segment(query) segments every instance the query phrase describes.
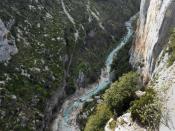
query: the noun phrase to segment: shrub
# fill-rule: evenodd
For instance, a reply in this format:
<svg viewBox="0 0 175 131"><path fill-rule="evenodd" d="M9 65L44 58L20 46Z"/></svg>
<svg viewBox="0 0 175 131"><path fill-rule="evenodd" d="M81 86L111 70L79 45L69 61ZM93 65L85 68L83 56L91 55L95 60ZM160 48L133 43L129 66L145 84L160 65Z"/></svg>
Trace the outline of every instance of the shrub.
<svg viewBox="0 0 175 131"><path fill-rule="evenodd" d="M147 93L138 100L134 101L132 107L130 108L131 112L131 115L134 120L138 120L138 122L139 122L144 126L146 126L150 128L151 129L155 129L159 127L159 125L161 114L160 107L157 100L155 91L152 89L147 89L146 92Z"/></svg>
<svg viewBox="0 0 175 131"><path fill-rule="evenodd" d="M118 114L120 114L124 111L129 108L130 102L134 99L135 93L135 92L138 88L138 84L137 86L138 80L138 74L134 72L130 72L126 74L119 78L119 81L116 81L103 95L104 101L102 104L97 105L96 112L89 117L87 122L86 124L85 131L103 131L106 123L111 117L112 115L112 110L115 109ZM111 128L115 126L115 123L113 122L109 124Z"/></svg>
<svg viewBox="0 0 175 131"><path fill-rule="evenodd" d="M171 54L169 59L168 62L169 67L170 66L174 63L175 59L175 29L173 29L173 30L170 37L170 43L168 52Z"/></svg>
<svg viewBox="0 0 175 131"><path fill-rule="evenodd" d="M116 121L114 120L112 120L109 124L110 129L115 129L116 125Z"/></svg>
<svg viewBox="0 0 175 131"><path fill-rule="evenodd" d="M112 84L111 88L108 89L105 93L103 97L105 102L108 104L111 109L115 109L118 114L122 113L124 111L129 107L130 103L134 98L135 92L138 88L137 83L138 85L138 74L133 72L128 72L130 73L124 74L121 78L120 76L119 81L117 81L113 84Z"/></svg>
<svg viewBox="0 0 175 131"><path fill-rule="evenodd" d="M101 104L97 105L97 106L95 114L91 115L88 120L85 128L85 131L104 131L104 127L106 123L110 118L112 115L112 113L109 108L108 105L104 104Z"/></svg>
<svg viewBox="0 0 175 131"><path fill-rule="evenodd" d="M112 77L115 77L111 80L115 80L117 79L121 76L122 76L123 73L127 73L127 72L131 71L131 67L129 63L129 57L130 59L129 51L131 47L132 43L132 40L134 39L130 39L126 45L120 50L119 51L114 58L113 62L111 66L111 72L114 72L114 76Z"/></svg>

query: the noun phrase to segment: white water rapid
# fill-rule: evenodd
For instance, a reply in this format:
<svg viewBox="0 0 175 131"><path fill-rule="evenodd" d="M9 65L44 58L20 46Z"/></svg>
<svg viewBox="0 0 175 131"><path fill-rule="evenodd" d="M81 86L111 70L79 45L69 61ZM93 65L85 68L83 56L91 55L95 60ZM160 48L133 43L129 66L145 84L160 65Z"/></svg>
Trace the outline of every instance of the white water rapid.
<svg viewBox="0 0 175 131"><path fill-rule="evenodd" d="M110 73L111 65L113 61L113 58L118 51L126 44L127 44L129 39L130 39L133 34L133 30L132 25L133 20L135 20L136 16L131 17L130 20L125 23L125 25L127 29L127 34L123 37L121 41L113 51L111 52L107 58L105 66L104 70L103 68L100 77L99 82L89 86L89 88L83 89L78 90L74 95L70 97L64 102L60 111L57 116L56 120L53 122L52 129L54 131L80 131L80 130L76 122L77 117L80 112L82 108L84 103L88 101L91 97L107 87L107 85L111 83L110 78Z"/></svg>

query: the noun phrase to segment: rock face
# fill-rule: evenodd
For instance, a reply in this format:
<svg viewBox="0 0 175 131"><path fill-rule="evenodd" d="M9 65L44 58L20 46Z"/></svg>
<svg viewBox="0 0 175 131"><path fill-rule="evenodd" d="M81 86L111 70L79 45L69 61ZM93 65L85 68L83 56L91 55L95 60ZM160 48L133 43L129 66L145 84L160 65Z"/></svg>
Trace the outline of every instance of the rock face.
<svg viewBox="0 0 175 131"><path fill-rule="evenodd" d="M13 55L17 53L18 51L17 46L16 48L14 37L13 37L5 26L1 19L0 20L0 61L3 61L8 60L12 57L10 56ZM11 22L9 22L9 26L11 25L10 23L14 24L13 23L13 21Z"/></svg>
<svg viewBox="0 0 175 131"><path fill-rule="evenodd" d="M162 115L163 113L162 118L159 129L161 131L174 131L175 129L175 106L174 108L175 102L175 65L175 61L174 64L168 67L167 65L168 61L167 63L169 57L168 53L165 53L164 55L163 50L161 54L159 57L157 63L156 61L155 69L153 73L152 83L154 83L154 87L155 89L158 93L161 100L163 104Z"/></svg>
<svg viewBox="0 0 175 131"><path fill-rule="evenodd" d="M160 126L160 131L164 131L175 130L175 111L174 107L175 99L174 89L175 85L175 63L168 68L168 62L169 56L168 52L165 51L168 46L170 34L169 31L175 27L175 2L172 0L142 0L140 10L140 17L138 23L135 41L130 52L131 53L130 62L134 68L136 68L143 76L143 82L154 87L158 93L163 104L162 119ZM148 84L148 81L150 78L151 80Z"/></svg>
<svg viewBox="0 0 175 131"><path fill-rule="evenodd" d="M173 25L175 25L175 2L172 1L174 0L143 0L141 1L140 12L140 17L138 21L137 33L136 34L135 42L131 50L131 54L130 63L142 73L144 77L144 81L147 82L148 78L151 76L153 71L155 67L155 63L161 51L164 47L167 39L168 33Z"/></svg>

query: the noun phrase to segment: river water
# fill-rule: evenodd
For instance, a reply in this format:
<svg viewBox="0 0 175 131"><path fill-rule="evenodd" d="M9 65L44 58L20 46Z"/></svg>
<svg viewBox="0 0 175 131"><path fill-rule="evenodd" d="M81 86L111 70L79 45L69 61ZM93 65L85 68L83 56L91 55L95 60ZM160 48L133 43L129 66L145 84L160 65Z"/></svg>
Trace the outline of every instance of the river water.
<svg viewBox="0 0 175 131"><path fill-rule="evenodd" d="M76 122L77 117L83 107L83 104L91 99L91 97L95 95L102 90L103 90L111 83L110 78L110 71L112 62L114 57L124 45L128 43L129 40L132 36L134 32L132 27L132 23L136 18L137 15L136 15L132 17L131 17L129 21L125 22L125 25L127 29L127 34L122 38L120 43L117 43L117 45L114 49L108 56L106 60L105 66L106 67L102 69L99 81L98 82L91 85L86 89L81 89L77 91L74 95L70 97L64 102L60 111L57 116L52 125L52 131L80 131L80 130Z"/></svg>

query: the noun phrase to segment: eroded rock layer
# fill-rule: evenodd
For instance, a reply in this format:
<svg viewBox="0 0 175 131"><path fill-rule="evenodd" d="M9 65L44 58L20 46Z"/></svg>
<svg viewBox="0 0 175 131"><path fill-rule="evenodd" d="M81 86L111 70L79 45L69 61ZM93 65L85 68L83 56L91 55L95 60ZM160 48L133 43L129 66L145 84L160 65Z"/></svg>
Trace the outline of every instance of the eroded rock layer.
<svg viewBox="0 0 175 131"><path fill-rule="evenodd" d="M131 54L130 63L141 72L143 73L145 82L146 82L151 75L155 67L155 62L161 51L166 44L167 37L172 26L175 25L175 2L172 1L174 0L143 0L141 1L140 12L140 17L138 21L138 25L137 30L135 42L131 50Z"/></svg>

